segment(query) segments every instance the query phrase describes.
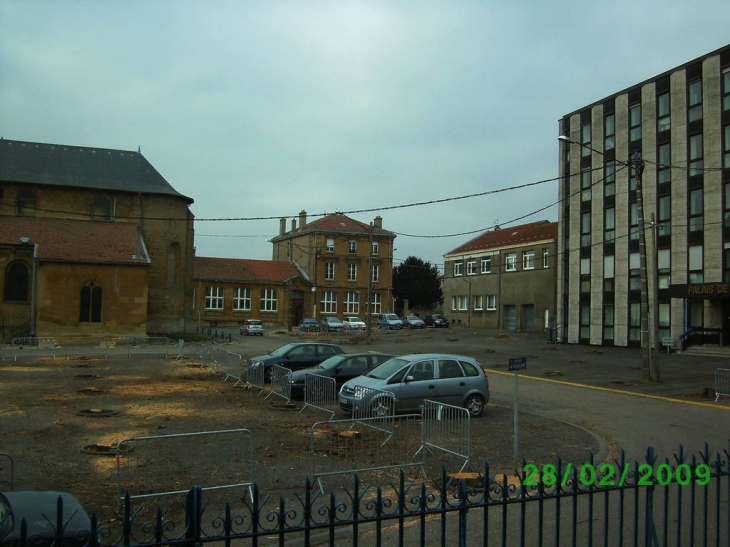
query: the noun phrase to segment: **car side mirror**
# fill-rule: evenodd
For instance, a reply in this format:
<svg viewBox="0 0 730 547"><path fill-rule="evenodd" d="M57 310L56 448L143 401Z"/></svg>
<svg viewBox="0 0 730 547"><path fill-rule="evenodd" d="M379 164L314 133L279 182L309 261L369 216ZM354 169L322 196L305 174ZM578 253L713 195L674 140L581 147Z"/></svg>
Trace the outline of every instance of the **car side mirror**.
<svg viewBox="0 0 730 547"><path fill-rule="evenodd" d="M408 375L404 378L404 382L408 383L409 382L415 381L415 377L412 376L412 375Z"/></svg>

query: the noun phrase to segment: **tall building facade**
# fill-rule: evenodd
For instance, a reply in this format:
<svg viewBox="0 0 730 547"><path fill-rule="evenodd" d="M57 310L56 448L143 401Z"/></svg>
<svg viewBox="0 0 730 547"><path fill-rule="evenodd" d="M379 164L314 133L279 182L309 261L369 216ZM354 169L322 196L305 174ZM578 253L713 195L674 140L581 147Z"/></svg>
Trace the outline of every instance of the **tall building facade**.
<svg viewBox="0 0 730 547"><path fill-rule="evenodd" d="M680 342L690 331L710 336L709 340L730 344L730 45L567 114L559 121L560 147L560 201L558 247L558 338L569 343L626 346L639 346L644 335L657 345Z"/></svg>

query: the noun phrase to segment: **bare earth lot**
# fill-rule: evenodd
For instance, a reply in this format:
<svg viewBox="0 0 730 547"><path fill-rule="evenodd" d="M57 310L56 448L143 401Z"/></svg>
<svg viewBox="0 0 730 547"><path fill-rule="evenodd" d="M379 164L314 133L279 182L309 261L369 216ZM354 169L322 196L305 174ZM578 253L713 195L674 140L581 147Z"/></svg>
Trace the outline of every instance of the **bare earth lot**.
<svg viewBox="0 0 730 547"><path fill-rule="evenodd" d="M251 431L254 478L262 492L278 496L291 497L305 490L305 480L310 474L310 429L313 423L327 419L327 415L309 408L300 414L301 402L293 409L282 406L283 400L238 387L187 357L179 361L157 357L137 357L87 358L81 355L75 358L0 361L0 451L11 455L15 462L15 489L66 490L76 495L89 512L96 512L102 521L115 518L117 485L116 458L92 453L128 438L244 428ZM232 472L245 478L250 470L239 462L248 460L248 446L238 435L227 435L213 440L191 437L177 445L176 456L189 466L171 465L167 472L176 474L184 490L199 481L195 473ZM598 451L598 441L585 431L525 413L521 415L521 445L534 463L552 463L557 455L572 462L586 461L588 451ZM486 459L493 469L507 471L512 468L512 409L490 405L483 416L472 421L472 470L480 471ZM372 350L399 353L429 351L429 346L442 345L447 333L404 334L375 342L371 347L342 345L347 352ZM266 353L292 339L285 333L255 341L236 337L229 351L240 352L245 358L258 353ZM156 469L155 455L149 451L137 455L140 468ZM327 481L326 487L335 490L352 484L352 477L337 477ZM0 460L0 488L7 488L10 472L7 460ZM431 469L438 470L444 462L435 457L430 460ZM406 471L411 480L421 479L416 468ZM241 496L235 492L223 490L219 496ZM463 353L483 359L474 348ZM456 352L456 348L448 347L441 350Z"/></svg>

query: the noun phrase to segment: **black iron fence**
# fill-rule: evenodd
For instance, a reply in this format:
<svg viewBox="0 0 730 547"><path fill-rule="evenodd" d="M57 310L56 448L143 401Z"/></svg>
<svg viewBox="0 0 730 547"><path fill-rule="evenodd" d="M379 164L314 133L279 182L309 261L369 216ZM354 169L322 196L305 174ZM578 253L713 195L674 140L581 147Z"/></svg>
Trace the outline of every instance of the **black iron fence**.
<svg viewBox="0 0 730 547"><path fill-rule="evenodd" d="M586 463L575 466L559 459L553 464L535 466L525 461L521 472L513 476L494 474L487 462L479 472L449 476L444 470L438 481L424 482L407 481L403 472L397 484L374 488L361 484L357 476L343 493L320 494L308 480L305 491L293 502L262 495L255 484L250 493L219 506L206 499L207 492L198 486L190 489L179 503L163 508L135 504L129 495L124 497L115 522L101 523L92 514L86 531L79 531L68 524L77 514L71 515L59 497L56 514L46 515L45 537L27 526L0 521L0 530L14 530L1 542L3 546L21 547L42 545L105 546L156 546L168 545L201 546L209 542L229 545L392 545L415 546L534 545L705 546L728 547L730 532L730 441L728 447L711 454L708 446L696 453L687 453L682 446L672 457L659 460L650 447L642 461L628 461L623 454L615 461Z"/></svg>

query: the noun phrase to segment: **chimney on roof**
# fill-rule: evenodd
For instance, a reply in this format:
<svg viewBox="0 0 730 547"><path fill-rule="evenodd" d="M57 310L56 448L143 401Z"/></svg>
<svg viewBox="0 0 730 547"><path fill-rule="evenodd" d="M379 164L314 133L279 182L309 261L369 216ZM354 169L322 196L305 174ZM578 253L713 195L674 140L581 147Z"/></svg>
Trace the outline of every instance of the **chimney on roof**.
<svg viewBox="0 0 730 547"><path fill-rule="evenodd" d="M297 220L293 218L291 220L291 230L292 232L296 230L297 224Z"/></svg>
<svg viewBox="0 0 730 547"><path fill-rule="evenodd" d="M373 222L374 227L383 229L382 228L382 218L379 214L378 216L376 216Z"/></svg>
<svg viewBox="0 0 730 547"><path fill-rule="evenodd" d="M279 235L284 235L285 231L286 220L285 218L281 218L280 221L280 231Z"/></svg>
<svg viewBox="0 0 730 547"><path fill-rule="evenodd" d="M304 209L300 211L299 216L299 224L301 230L305 227L307 219L307 213Z"/></svg>

